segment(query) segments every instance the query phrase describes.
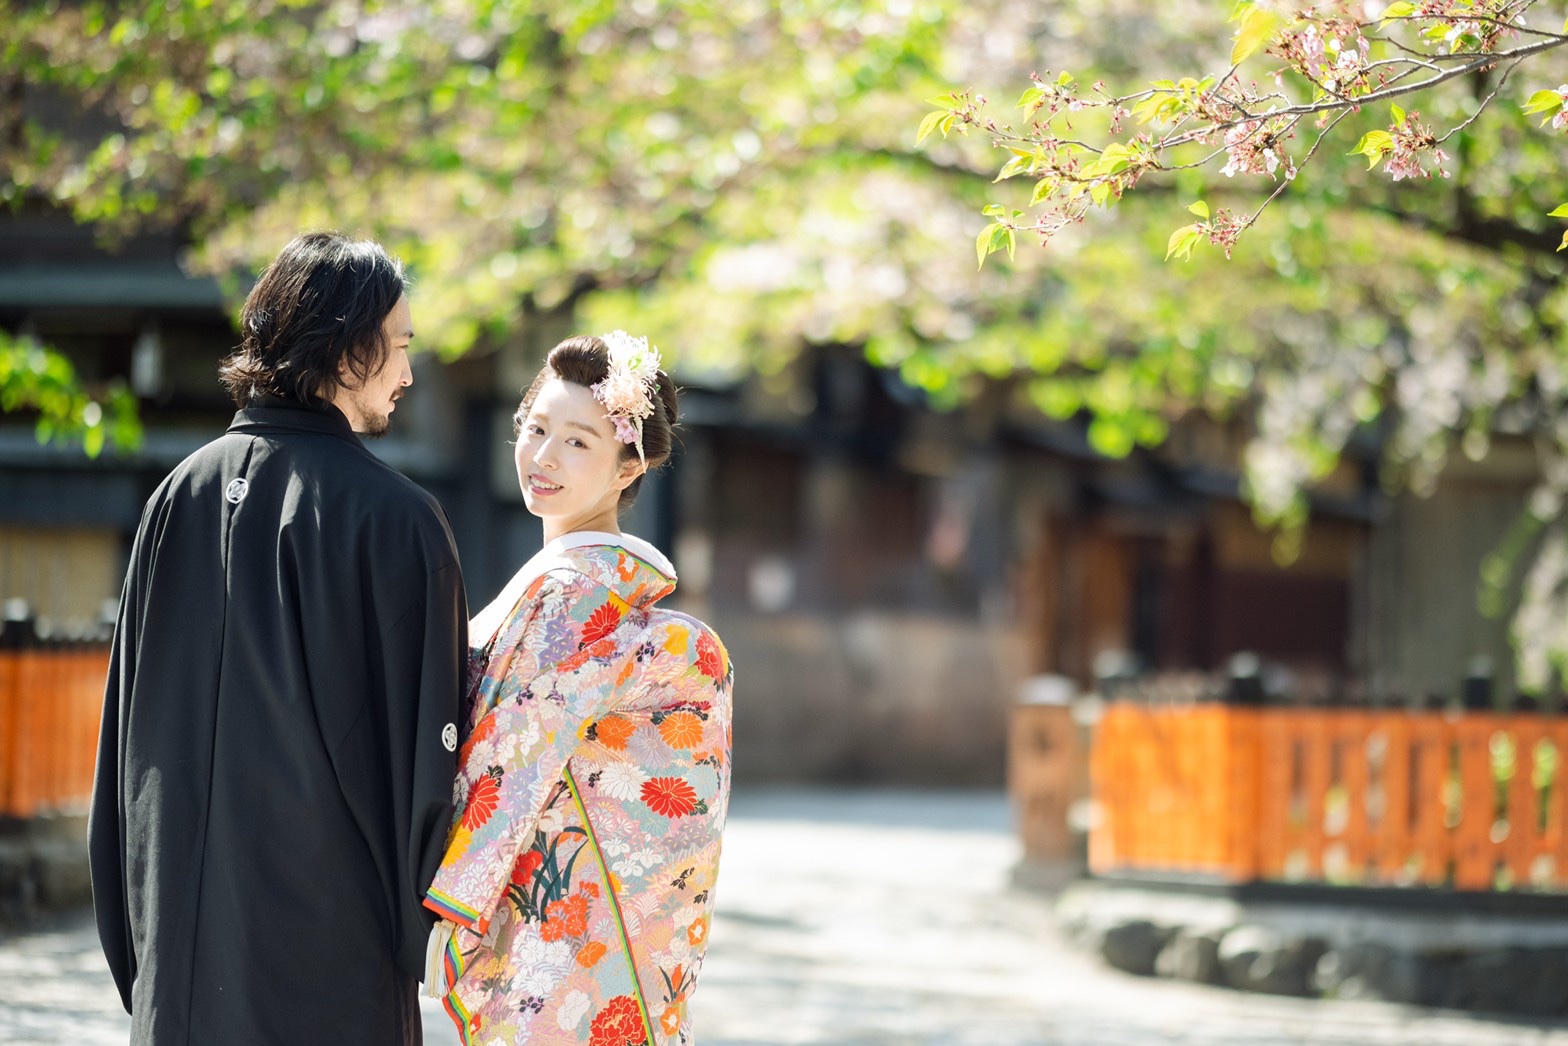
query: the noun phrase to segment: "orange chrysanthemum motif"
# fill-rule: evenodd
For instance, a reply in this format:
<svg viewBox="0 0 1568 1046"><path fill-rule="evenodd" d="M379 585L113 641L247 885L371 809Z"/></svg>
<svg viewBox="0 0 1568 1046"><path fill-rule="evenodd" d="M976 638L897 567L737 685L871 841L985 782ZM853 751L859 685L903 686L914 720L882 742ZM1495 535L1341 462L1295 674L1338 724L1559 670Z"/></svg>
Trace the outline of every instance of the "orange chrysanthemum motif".
<svg viewBox="0 0 1568 1046"><path fill-rule="evenodd" d="M593 1018L590 1029L590 1046L635 1046L645 1042L646 1038L637 1004L631 995L616 996Z"/></svg>
<svg viewBox="0 0 1568 1046"><path fill-rule="evenodd" d="M716 681L722 680L723 672L722 656L717 645L711 637L705 633L699 635L697 643L698 658L697 667L703 674Z"/></svg>
<svg viewBox="0 0 1568 1046"><path fill-rule="evenodd" d="M576 955L576 963L585 968L592 968L607 952L607 946L601 942L593 941L585 945Z"/></svg>
<svg viewBox="0 0 1568 1046"><path fill-rule="evenodd" d="M587 647L610 635L620 623L621 613L614 605L606 603L592 613L584 627L580 642L582 646Z"/></svg>
<svg viewBox="0 0 1568 1046"><path fill-rule="evenodd" d="M688 815L696 808L697 798L695 791L689 782L679 777L659 777L646 781L641 788L641 798L653 811L668 818L673 818Z"/></svg>
<svg viewBox="0 0 1568 1046"><path fill-rule="evenodd" d="M597 721L594 728L596 740L607 747L617 750L624 750L636 728L634 724L620 716L609 715Z"/></svg>
<svg viewBox="0 0 1568 1046"><path fill-rule="evenodd" d="M502 772L499 768L492 767L479 777L470 789L462 820L462 826L470 831L475 831L489 820L499 804L499 784Z"/></svg>
<svg viewBox="0 0 1568 1046"><path fill-rule="evenodd" d="M560 936L581 936L587 933L587 918L588 910L587 899L579 894L547 904L546 912L549 926L559 925L559 931L554 938L547 936L547 940L556 939Z"/></svg>
<svg viewBox="0 0 1568 1046"><path fill-rule="evenodd" d="M706 941L708 928L706 917L699 917L689 926L687 931L688 943L694 947L700 946Z"/></svg>
<svg viewBox="0 0 1568 1046"><path fill-rule="evenodd" d="M592 656L602 658L608 657L614 653L616 649L616 645L612 640L604 639L593 644L589 649Z"/></svg>
<svg viewBox="0 0 1568 1046"><path fill-rule="evenodd" d="M666 716L659 725L661 736L670 747L676 749L687 749L692 748L701 742L703 730L701 720L691 712L681 711Z"/></svg>

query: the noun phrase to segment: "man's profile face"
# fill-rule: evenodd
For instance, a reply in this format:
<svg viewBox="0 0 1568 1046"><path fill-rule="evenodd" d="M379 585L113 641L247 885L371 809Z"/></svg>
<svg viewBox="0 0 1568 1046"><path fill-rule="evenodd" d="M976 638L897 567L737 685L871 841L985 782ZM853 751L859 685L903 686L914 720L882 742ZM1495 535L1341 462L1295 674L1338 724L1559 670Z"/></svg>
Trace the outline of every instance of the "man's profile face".
<svg viewBox="0 0 1568 1046"><path fill-rule="evenodd" d="M357 387L346 385L337 388L330 401L345 414L355 432L373 439L385 435L389 427L390 416L404 389L412 384L412 375L407 352L414 333L407 296L402 295L383 322L383 334L388 350L380 368ZM345 366L344 381L352 382L352 375L347 373Z"/></svg>

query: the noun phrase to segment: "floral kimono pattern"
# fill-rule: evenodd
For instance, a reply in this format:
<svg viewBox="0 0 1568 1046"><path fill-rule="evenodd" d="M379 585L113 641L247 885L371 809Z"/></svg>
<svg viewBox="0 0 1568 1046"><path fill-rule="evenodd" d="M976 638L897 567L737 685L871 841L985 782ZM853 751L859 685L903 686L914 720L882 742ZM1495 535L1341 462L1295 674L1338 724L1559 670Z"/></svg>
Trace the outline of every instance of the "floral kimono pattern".
<svg viewBox="0 0 1568 1046"><path fill-rule="evenodd" d="M706 624L653 605L674 588L673 573L658 552L636 539L597 535L601 542L562 548L544 564L493 638L479 635L470 710L455 791L457 811L445 855L425 904L458 926L443 957L451 992L444 1001L466 1044L564 1044L669 1046L693 1041L688 1008L705 952L730 781L731 667L723 645Z"/></svg>

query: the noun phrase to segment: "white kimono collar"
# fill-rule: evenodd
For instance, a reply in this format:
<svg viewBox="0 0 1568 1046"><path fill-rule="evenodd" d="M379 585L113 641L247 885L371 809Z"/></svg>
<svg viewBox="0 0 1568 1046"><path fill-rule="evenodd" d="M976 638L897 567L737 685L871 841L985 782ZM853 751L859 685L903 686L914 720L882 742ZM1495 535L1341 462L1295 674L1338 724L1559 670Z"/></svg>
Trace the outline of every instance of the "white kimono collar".
<svg viewBox="0 0 1568 1046"><path fill-rule="evenodd" d="M469 626L469 645L473 648L481 648L489 644L531 584L558 563L562 554L576 548L605 545L622 547L671 579L676 580L675 569L666 556L648 541L634 535L594 531L581 531L563 535L545 544L511 579L497 596L471 619Z"/></svg>

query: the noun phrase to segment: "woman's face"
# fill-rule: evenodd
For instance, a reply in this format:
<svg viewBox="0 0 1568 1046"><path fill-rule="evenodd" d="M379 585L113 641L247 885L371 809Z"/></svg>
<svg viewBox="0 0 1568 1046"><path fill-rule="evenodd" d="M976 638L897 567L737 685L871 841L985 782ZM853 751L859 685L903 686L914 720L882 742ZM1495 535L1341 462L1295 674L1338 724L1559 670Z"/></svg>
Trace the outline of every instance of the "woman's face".
<svg viewBox="0 0 1568 1046"><path fill-rule="evenodd" d="M543 384L521 424L514 453L520 484L527 509L544 521L546 541L565 533L586 530L617 531L617 507L620 493L642 471L638 459L621 460L623 446L603 408L587 387L553 378Z"/></svg>

